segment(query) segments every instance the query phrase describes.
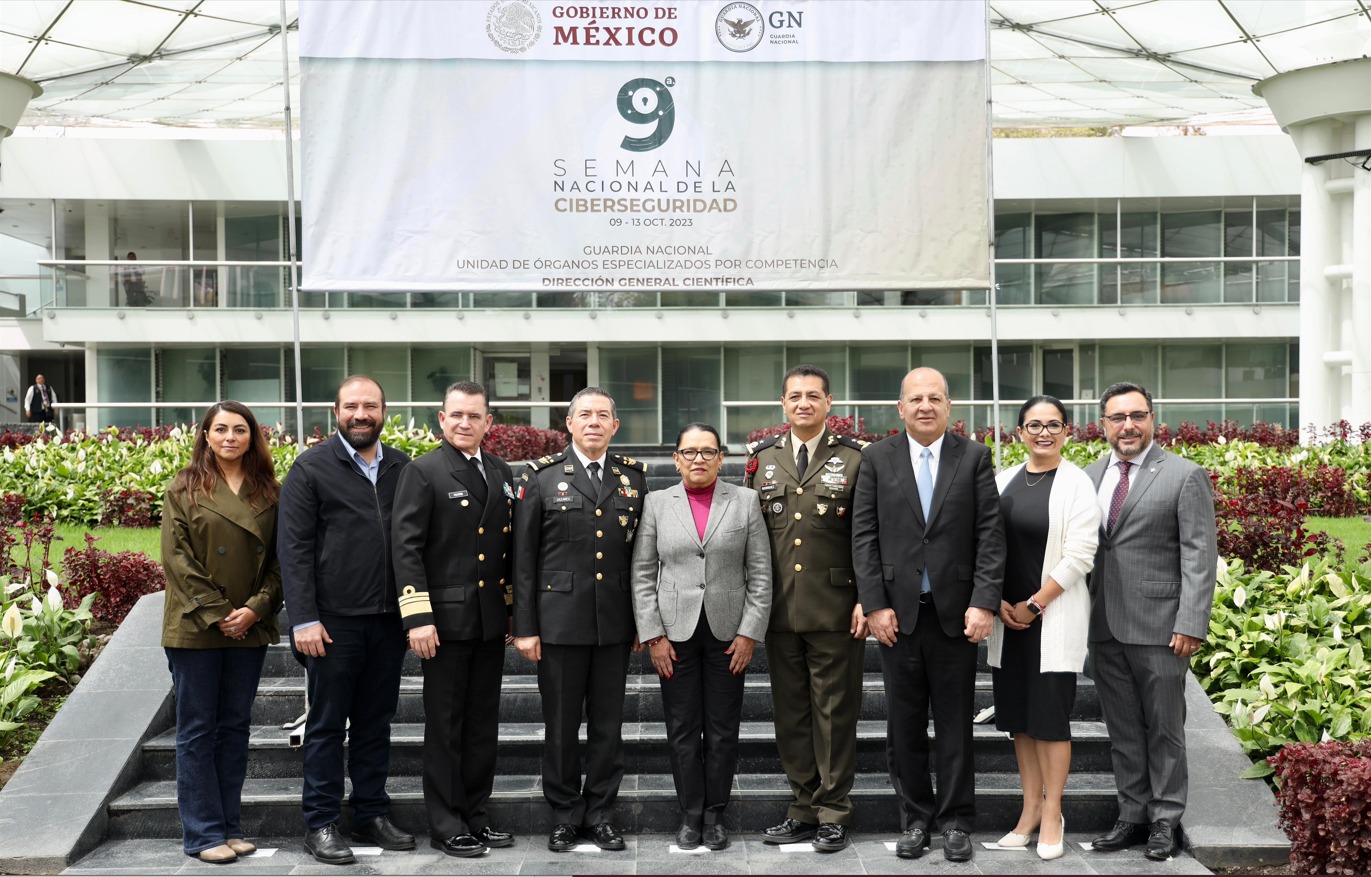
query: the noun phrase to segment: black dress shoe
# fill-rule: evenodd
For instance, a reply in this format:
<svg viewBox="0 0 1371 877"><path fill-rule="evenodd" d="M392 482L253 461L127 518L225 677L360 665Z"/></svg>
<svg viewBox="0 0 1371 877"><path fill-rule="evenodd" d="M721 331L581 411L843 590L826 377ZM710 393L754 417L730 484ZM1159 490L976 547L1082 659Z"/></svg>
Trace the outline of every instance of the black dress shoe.
<svg viewBox="0 0 1371 877"><path fill-rule="evenodd" d="M1093 850L1107 852L1120 851L1144 842L1148 839L1149 833L1147 825L1118 820L1110 831L1103 835L1094 839L1091 844Z"/></svg>
<svg viewBox="0 0 1371 877"><path fill-rule="evenodd" d="M696 828L688 823L683 822L678 830L676 837L676 843L677 847L683 850L692 850L697 848L700 844L702 836L700 829Z"/></svg>
<svg viewBox="0 0 1371 877"><path fill-rule="evenodd" d="M611 851L620 851L626 848L625 842L613 824L608 822L603 822L595 825L589 831L589 837L596 846L602 850Z"/></svg>
<svg viewBox="0 0 1371 877"><path fill-rule="evenodd" d="M907 859L915 859L921 857L928 849L930 845L930 836L925 828L911 828L902 833L896 845L896 857Z"/></svg>
<svg viewBox="0 0 1371 877"><path fill-rule="evenodd" d="M702 842L705 847L713 851L723 850L728 847L729 841L726 829L722 824L715 823L703 826Z"/></svg>
<svg viewBox="0 0 1371 877"><path fill-rule="evenodd" d="M376 846L384 850L413 850L416 846L415 836L398 828L387 816L383 815L373 819L354 824L350 833L354 842Z"/></svg>
<svg viewBox="0 0 1371 877"><path fill-rule="evenodd" d="M557 824L551 832L548 843L549 850L559 852L566 852L574 849L579 844L579 835L576 826L568 824Z"/></svg>
<svg viewBox="0 0 1371 877"><path fill-rule="evenodd" d="M514 844L514 835L488 826L476 832L474 837L486 846L492 848L500 848L509 847Z"/></svg>
<svg viewBox="0 0 1371 877"><path fill-rule="evenodd" d="M944 842L943 848L945 859L952 862L966 862L972 859L972 845L968 834L962 830L953 828L945 830L943 834Z"/></svg>
<svg viewBox="0 0 1371 877"><path fill-rule="evenodd" d="M818 824L805 823L792 818L788 818L778 825L765 829L762 834L762 842L770 844L782 844L795 843L814 839L818 829Z"/></svg>
<svg viewBox="0 0 1371 877"><path fill-rule="evenodd" d="M1149 860L1160 861L1166 861L1179 853L1181 848L1179 826L1173 826L1170 820L1162 819L1156 821L1151 824L1145 855Z"/></svg>
<svg viewBox="0 0 1371 877"><path fill-rule="evenodd" d="M482 855L488 851L487 846L471 834L462 834L445 839L431 838L430 845L435 848L450 856L466 858Z"/></svg>
<svg viewBox="0 0 1371 877"><path fill-rule="evenodd" d="M812 844L814 849L821 852L835 852L840 851L848 845L848 826L831 823L821 823Z"/></svg>
<svg viewBox="0 0 1371 877"><path fill-rule="evenodd" d="M308 831L304 839L305 850L321 863L342 865L355 863L355 855L335 823L322 828Z"/></svg>

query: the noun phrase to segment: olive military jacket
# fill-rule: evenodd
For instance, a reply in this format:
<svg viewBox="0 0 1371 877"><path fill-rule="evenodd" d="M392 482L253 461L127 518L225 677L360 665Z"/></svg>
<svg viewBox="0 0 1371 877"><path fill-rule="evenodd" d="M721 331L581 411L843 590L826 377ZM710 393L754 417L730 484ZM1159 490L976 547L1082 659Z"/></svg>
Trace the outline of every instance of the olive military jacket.
<svg viewBox="0 0 1371 877"><path fill-rule="evenodd" d="M852 610L858 601L851 545L852 499L865 442L835 434L826 428L803 477L797 477L792 436L787 433L749 444L744 485L757 491L770 536L774 587L769 631L782 632L849 631Z"/></svg>
<svg viewBox="0 0 1371 877"><path fill-rule="evenodd" d="M514 635L539 637L547 643L559 645L607 645L632 642L637 632L631 590L633 542L647 494L646 464L612 453L606 454L601 488L597 491L577 456L569 450L531 462L516 484L514 548Z"/></svg>
<svg viewBox="0 0 1371 877"><path fill-rule="evenodd" d="M255 647L275 643L279 639L278 616L283 601L280 568L276 554L277 503L255 510L220 480L211 495L200 494L193 506L185 491L168 491L164 501L161 536L162 560L166 582L162 646L177 648ZM227 637L214 625L242 606L250 607L260 618L240 641Z"/></svg>

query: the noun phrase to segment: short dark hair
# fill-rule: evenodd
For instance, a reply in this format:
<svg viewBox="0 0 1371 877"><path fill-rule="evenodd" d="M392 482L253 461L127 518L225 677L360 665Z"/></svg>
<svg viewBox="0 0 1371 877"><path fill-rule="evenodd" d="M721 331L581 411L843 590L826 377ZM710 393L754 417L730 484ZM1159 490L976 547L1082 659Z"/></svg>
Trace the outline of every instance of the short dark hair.
<svg viewBox="0 0 1371 877"><path fill-rule="evenodd" d="M446 409L446 398L453 393L459 393L470 396L482 396L488 414L490 410L490 402L488 392L483 384L472 381L458 381L449 385L445 390L443 396L443 408Z"/></svg>
<svg viewBox="0 0 1371 877"><path fill-rule="evenodd" d="M341 405L341 392L343 388L355 383L366 382L372 383L379 389L381 396L381 402L383 411L386 407L385 390L379 381L368 375L359 373L348 376L341 381L335 394L335 402L334 407L337 408Z"/></svg>
<svg viewBox="0 0 1371 877"><path fill-rule="evenodd" d="M687 433L693 430L703 431L712 434L716 440L716 444L719 448L721 452L725 451L719 432L714 426L701 422L692 422L682 427L678 433L675 443L676 448L679 449L682 438Z"/></svg>
<svg viewBox="0 0 1371 877"><path fill-rule="evenodd" d="M587 386L575 394L570 401L568 407L568 416L571 416L577 409L577 404L582 397L594 395L602 396L609 399L611 407L611 415L617 420L617 407L612 396L605 390L599 387L593 386Z"/></svg>
<svg viewBox="0 0 1371 877"><path fill-rule="evenodd" d="M1064 424L1068 421L1068 416L1062 401L1054 396L1046 394L1039 394L1028 399L1021 407L1018 414L1017 426L1024 426L1026 412L1039 404L1050 404L1057 408Z"/></svg>
<svg viewBox="0 0 1371 877"><path fill-rule="evenodd" d="M810 376L817 377L822 381L823 391L826 396L831 395L829 376L825 370L813 364L803 363L794 366L785 373L782 384L782 396L787 391L788 383L792 377L801 376Z"/></svg>
<svg viewBox="0 0 1371 877"><path fill-rule="evenodd" d="M1100 399L1100 410L1103 415L1107 401L1116 396L1131 393L1139 393L1145 397L1148 412L1153 411L1153 398L1150 392L1144 387L1135 383L1123 381L1115 383L1105 390Z"/></svg>

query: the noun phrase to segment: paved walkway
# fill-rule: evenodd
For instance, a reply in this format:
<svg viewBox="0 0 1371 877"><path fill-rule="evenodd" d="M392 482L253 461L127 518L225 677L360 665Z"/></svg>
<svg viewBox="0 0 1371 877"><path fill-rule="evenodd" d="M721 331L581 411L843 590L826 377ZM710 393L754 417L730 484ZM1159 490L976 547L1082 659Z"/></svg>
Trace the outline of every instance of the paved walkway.
<svg viewBox="0 0 1371 877"><path fill-rule="evenodd" d="M371 855L359 855L355 866L321 865L304 853L300 838L256 839L260 852L229 866L208 865L183 855L178 841L140 839L108 843L62 873L72 875L160 875L169 874L272 875L443 874L466 875L654 874L981 874L1072 875L1116 874L1129 875L1200 875L1213 873L1187 854L1162 864L1145 860L1141 847L1118 853L1083 852L1078 845L1089 839L1067 832L1067 855L1052 862L1041 861L1033 851L984 850L982 844L994 841L998 835L974 834L975 854L972 864L947 863L937 843L921 860L900 860L893 854L893 837L856 837L847 850L832 854L815 853L806 843L780 847L763 844L752 836L736 837L726 851L671 852L673 837L659 834L625 835L629 849L615 853L602 852L587 844L568 854L547 851L544 838L519 838L514 847L495 850L477 859L451 859L430 848L421 836L419 849L411 852L382 852L372 847Z"/></svg>

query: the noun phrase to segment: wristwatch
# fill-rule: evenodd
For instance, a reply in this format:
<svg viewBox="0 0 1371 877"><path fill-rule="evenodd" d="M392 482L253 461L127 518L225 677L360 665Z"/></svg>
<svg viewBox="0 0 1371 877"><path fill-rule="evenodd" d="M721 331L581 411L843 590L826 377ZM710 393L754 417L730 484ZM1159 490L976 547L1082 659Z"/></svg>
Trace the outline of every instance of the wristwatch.
<svg viewBox="0 0 1371 877"><path fill-rule="evenodd" d="M1029 609L1034 615L1040 616L1045 612L1045 607L1038 603L1034 597L1030 597L1026 602Z"/></svg>

